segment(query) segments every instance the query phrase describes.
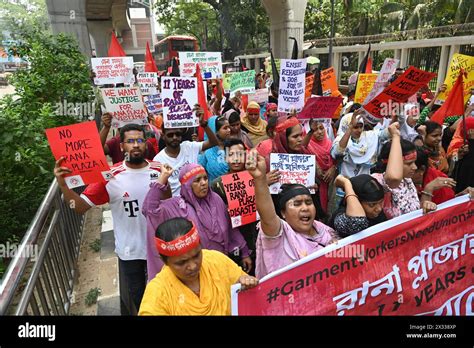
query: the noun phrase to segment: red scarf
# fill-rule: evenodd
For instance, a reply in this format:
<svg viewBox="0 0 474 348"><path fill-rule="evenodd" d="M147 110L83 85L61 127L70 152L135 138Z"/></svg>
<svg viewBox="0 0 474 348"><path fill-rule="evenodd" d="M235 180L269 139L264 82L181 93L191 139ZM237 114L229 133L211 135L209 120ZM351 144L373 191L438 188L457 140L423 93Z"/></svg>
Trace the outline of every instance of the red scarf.
<svg viewBox="0 0 474 348"><path fill-rule="evenodd" d="M330 168L334 165L334 161L330 154L330 149L331 151L332 144L331 140L327 136L326 130L324 136L324 137L321 141L317 141L313 136L308 146L308 148L312 153L316 155L317 164L324 172Z"/></svg>
<svg viewBox="0 0 474 348"><path fill-rule="evenodd" d="M431 200L436 204L440 204L451 199L455 197L455 192L451 188L447 187L443 187L433 192L433 196ZM438 177L442 177L447 178L448 176L442 172L432 167L428 167L424 175L423 182L423 189L429 183L434 180Z"/></svg>

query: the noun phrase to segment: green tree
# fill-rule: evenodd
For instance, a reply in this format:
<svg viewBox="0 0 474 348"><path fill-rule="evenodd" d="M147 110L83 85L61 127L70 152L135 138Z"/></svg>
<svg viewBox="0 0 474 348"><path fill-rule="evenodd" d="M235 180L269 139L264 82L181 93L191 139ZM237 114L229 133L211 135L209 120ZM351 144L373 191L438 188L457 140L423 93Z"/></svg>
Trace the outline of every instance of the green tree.
<svg viewBox="0 0 474 348"><path fill-rule="evenodd" d="M93 94L89 76L89 69L75 39L64 35L53 35L38 23L33 24L27 19L18 18L10 22L12 33L18 44L10 48L14 53L28 62L28 68L17 70L8 81L15 87L15 94L0 99L0 171L0 210L2 214L0 221L0 243L5 241L12 235L22 236L30 222L53 178L52 172L54 161L44 133L44 129L78 122L73 117L57 114L56 105L66 99L68 103L91 102ZM21 9L15 8L11 11L2 7L9 17L21 12Z"/></svg>
<svg viewBox="0 0 474 348"><path fill-rule="evenodd" d="M214 0L191 1L177 0L158 0L155 4L155 11L159 22L164 24L167 30L167 34L191 34L195 36L202 42L207 28L209 41L207 46L214 45L218 42L221 51L231 49L233 56L242 53L247 49L259 48L267 46L269 35L269 20L264 9L259 0L222 0L218 1Z"/></svg>

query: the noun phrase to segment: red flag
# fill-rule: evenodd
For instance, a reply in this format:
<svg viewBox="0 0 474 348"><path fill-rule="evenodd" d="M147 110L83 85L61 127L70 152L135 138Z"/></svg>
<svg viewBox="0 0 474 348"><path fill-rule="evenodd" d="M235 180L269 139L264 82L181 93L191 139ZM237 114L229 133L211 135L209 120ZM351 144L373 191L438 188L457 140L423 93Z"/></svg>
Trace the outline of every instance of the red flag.
<svg viewBox="0 0 474 348"><path fill-rule="evenodd" d="M151 52L150 49L148 41L147 41L146 45L145 62L144 72L158 72L158 70L154 60Z"/></svg>
<svg viewBox="0 0 474 348"><path fill-rule="evenodd" d="M465 74L464 69L461 69L457 79L454 84L445 101L443 105L435 112L431 118L431 120L441 125L443 124L445 118L449 116L459 116L464 114L464 100L463 75Z"/></svg>
<svg viewBox="0 0 474 348"><path fill-rule="evenodd" d="M198 102L200 106L204 111L203 119L208 120L210 115L209 108L208 110L207 103L204 88L202 76L200 70L199 64L196 64L196 70L195 77L197 78ZM198 138L201 142L204 138L204 130L201 126L198 129Z"/></svg>
<svg viewBox="0 0 474 348"><path fill-rule="evenodd" d="M365 71L365 73L372 73L372 58L368 57L366 66Z"/></svg>
<svg viewBox="0 0 474 348"><path fill-rule="evenodd" d="M108 57L125 57L126 55L116 36L114 32L112 32L112 36L111 41L108 52Z"/></svg>

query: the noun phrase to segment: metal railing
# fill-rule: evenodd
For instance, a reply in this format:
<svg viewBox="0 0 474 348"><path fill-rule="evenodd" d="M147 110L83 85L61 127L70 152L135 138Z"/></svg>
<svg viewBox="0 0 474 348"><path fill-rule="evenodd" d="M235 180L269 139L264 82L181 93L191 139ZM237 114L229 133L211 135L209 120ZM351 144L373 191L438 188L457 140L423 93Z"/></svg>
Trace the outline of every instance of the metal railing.
<svg viewBox="0 0 474 348"><path fill-rule="evenodd" d="M75 268L78 257L83 228L84 217L75 213L62 199L61 193L55 180L53 180L21 243L17 249L17 253L9 265L0 284L0 315L67 315L70 306L75 272Z"/></svg>

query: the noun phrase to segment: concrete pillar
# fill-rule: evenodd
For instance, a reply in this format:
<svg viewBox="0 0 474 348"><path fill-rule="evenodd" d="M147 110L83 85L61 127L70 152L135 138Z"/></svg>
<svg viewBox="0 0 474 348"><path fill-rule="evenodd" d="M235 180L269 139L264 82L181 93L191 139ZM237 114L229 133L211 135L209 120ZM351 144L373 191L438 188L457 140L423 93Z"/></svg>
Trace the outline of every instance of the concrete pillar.
<svg viewBox="0 0 474 348"><path fill-rule="evenodd" d="M441 49L440 57L439 62L437 80L437 90L442 85L445 79L449 63L448 59L450 48L450 46L442 46Z"/></svg>
<svg viewBox="0 0 474 348"><path fill-rule="evenodd" d="M107 56L108 48L110 44L111 35L112 29L112 23L109 19L109 21L88 21L87 25L91 39L91 44L93 49L95 49L97 57L103 57Z"/></svg>
<svg viewBox="0 0 474 348"><path fill-rule="evenodd" d="M407 48L402 48L401 50L401 54L399 66L402 68L405 68L408 64L408 59L409 49Z"/></svg>
<svg viewBox="0 0 474 348"><path fill-rule="evenodd" d="M251 60L250 58L246 58L245 61L245 67L248 69L252 68L251 67Z"/></svg>
<svg viewBox="0 0 474 348"><path fill-rule="evenodd" d="M341 60L342 54L339 52L333 52L333 60L332 60L335 73L338 86L340 84L341 70Z"/></svg>
<svg viewBox="0 0 474 348"><path fill-rule="evenodd" d="M89 58L91 55L91 45L88 30L86 16L86 0L70 0L66 1L62 0L46 0L46 3L53 33L59 33L61 32L69 34L78 39L79 46L83 54Z"/></svg>
<svg viewBox="0 0 474 348"><path fill-rule="evenodd" d="M255 66L254 71L255 69L256 73L259 73L261 68L260 65L260 58L255 58L254 60Z"/></svg>
<svg viewBox="0 0 474 348"><path fill-rule="evenodd" d="M365 56L366 52L367 51L359 51L358 54L358 60L357 69L359 68Z"/></svg>
<svg viewBox="0 0 474 348"><path fill-rule="evenodd" d="M289 39L289 37L295 37L298 43L298 47L299 51L298 56L300 58L302 57L304 26L304 18L307 0L261 0L270 20L270 47L272 48L275 58L286 59L292 58L291 57L294 41Z"/></svg>
<svg viewBox="0 0 474 348"><path fill-rule="evenodd" d="M401 51L403 50L399 49L394 49L394 58L399 60L400 62L401 56Z"/></svg>
<svg viewBox="0 0 474 348"><path fill-rule="evenodd" d="M459 53L460 49L460 45L451 45L450 47L448 61L448 65L449 63L450 62L452 58L455 53Z"/></svg>

